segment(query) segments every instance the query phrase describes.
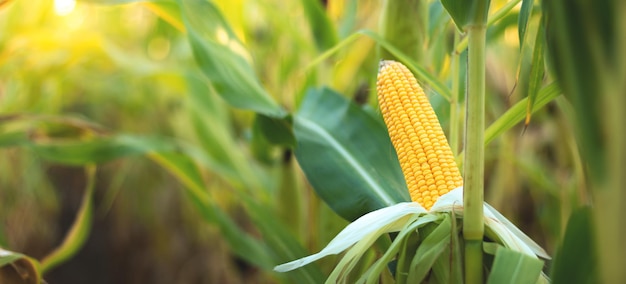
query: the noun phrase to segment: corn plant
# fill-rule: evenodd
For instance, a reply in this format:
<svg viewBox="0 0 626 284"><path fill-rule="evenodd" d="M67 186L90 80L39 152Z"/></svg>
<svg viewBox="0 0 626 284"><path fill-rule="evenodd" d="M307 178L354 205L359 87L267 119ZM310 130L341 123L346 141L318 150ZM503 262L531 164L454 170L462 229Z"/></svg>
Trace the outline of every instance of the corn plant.
<svg viewBox="0 0 626 284"><path fill-rule="evenodd" d="M76 5L108 19L119 19L127 7L157 22L150 28L166 30L147 45L151 60L141 59L131 43L121 44L93 31L72 38L75 44L67 44L65 32L48 33L41 26L52 18L52 3L35 10L20 1L0 2L0 144L3 148L2 168L9 174L10 165L33 160L28 174L41 177L47 164L84 167L84 191L73 223L59 244L40 257L11 244L12 228L0 227L0 282L39 283L76 256L95 229L93 219L122 197L108 191L104 203L97 200L99 174L116 179L124 174L115 163L143 160L141 169L154 165L178 181L182 207L189 205L199 227L216 229L228 248L228 253L262 272L255 281L285 283L532 283L553 281L557 283L622 283L626 277L619 264L625 262L619 239L625 226L618 216L621 211L624 157L622 121L625 30L619 14L626 6L608 1L432 1L289 1L83 0ZM115 30L122 39L154 32L139 25L130 31ZM11 215L13 190L2 190L3 214ZM17 188L22 180L4 173L2 188ZM114 107L108 106L98 93L116 94ZM132 118L138 108L157 126ZM51 195L48 182L28 185ZM146 182L154 178L147 173L140 178L145 187L160 187ZM139 103L132 101L132 93L146 94ZM164 49L171 54L169 60L157 60ZM546 135L556 128L562 137ZM242 218L253 225L241 225Z"/></svg>

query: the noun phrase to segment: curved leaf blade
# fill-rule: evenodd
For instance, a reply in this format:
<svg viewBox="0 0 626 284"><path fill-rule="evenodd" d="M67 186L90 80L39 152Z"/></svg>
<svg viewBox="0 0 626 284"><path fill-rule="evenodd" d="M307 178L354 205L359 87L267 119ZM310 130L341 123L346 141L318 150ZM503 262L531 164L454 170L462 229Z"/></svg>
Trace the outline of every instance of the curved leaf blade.
<svg viewBox="0 0 626 284"><path fill-rule="evenodd" d="M522 4L520 10L518 20L518 36L520 45L520 49L523 45L528 27L529 20L531 16L533 8L534 0L522 0Z"/></svg>
<svg viewBox="0 0 626 284"><path fill-rule="evenodd" d="M309 22L312 33L318 50L324 50L329 48L336 44L337 40L337 36L336 31L321 2L317 0L301 0L305 14Z"/></svg>
<svg viewBox="0 0 626 284"><path fill-rule="evenodd" d="M93 164L85 168L87 183L81 204L75 220L62 243L44 258L41 262L41 271L44 273L66 261L78 252L87 240L92 226L93 206L93 197L94 193L96 168Z"/></svg>
<svg viewBox="0 0 626 284"><path fill-rule="evenodd" d="M287 113L263 88L248 60L249 55L217 7L209 1L179 1L181 14L196 61L205 76L210 80L212 85L219 95L233 107L247 109L273 117L284 117Z"/></svg>
<svg viewBox="0 0 626 284"><path fill-rule="evenodd" d="M410 200L397 157L389 139L387 132L383 125L366 112L329 89L310 90L294 118L294 130L297 142L296 157L311 184L322 199L336 212L347 220L353 220L368 212L401 202Z"/></svg>

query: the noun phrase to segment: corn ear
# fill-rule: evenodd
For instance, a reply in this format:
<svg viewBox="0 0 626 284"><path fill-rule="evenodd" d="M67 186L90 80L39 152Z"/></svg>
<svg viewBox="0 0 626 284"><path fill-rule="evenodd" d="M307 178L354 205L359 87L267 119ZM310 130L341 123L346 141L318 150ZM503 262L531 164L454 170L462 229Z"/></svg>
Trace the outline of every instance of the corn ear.
<svg viewBox="0 0 626 284"><path fill-rule="evenodd" d="M393 144L399 159L412 201L417 202L428 211L440 196L462 185L463 181L456 163L451 149L434 111L422 89L413 75L407 67L398 62L392 61L381 61L377 82L377 87L379 106Z"/></svg>

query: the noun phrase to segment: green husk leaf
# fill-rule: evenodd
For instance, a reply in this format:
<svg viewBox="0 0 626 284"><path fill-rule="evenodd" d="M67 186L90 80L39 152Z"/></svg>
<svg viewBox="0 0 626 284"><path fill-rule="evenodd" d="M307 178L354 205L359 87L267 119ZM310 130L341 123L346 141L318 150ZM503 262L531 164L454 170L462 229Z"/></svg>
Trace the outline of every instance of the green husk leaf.
<svg viewBox="0 0 626 284"><path fill-rule="evenodd" d="M525 254L499 245L495 254L495 259L487 280L488 284L502 283L523 284L533 284L537 282L540 276L543 265L543 261Z"/></svg>
<svg viewBox="0 0 626 284"><path fill-rule="evenodd" d="M450 240L450 245L446 246L440 257L437 258L432 268L432 281L438 283L456 283L460 284L463 283L463 260L461 252L463 248L462 243L459 238L461 232L460 227L458 227L457 220L453 211L450 211L450 217L452 229Z"/></svg>
<svg viewBox="0 0 626 284"><path fill-rule="evenodd" d="M410 267L409 274L407 278L407 283L421 283L427 276L435 262L450 244L452 228L449 214L442 214L443 218L439 224L432 228L429 226L434 226L434 223L421 229L420 230L420 234L425 237L419 246L411 262Z"/></svg>
<svg viewBox="0 0 626 284"><path fill-rule="evenodd" d="M426 220L430 217L421 218L415 215L412 219L408 220L405 226L394 239L391 245L377 261L370 268L367 272L362 275L361 280L369 284L376 283L379 279L382 272L388 268L388 263L391 262L401 249L401 248L406 247L406 243L410 236L414 234L416 229L425 225L431 222L435 222L436 218L432 218L431 220Z"/></svg>

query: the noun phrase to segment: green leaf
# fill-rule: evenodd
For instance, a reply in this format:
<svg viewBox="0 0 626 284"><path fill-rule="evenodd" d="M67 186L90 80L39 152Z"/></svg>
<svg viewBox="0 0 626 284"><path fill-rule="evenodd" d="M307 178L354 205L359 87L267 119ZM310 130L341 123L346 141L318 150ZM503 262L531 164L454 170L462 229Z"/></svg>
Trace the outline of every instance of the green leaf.
<svg viewBox="0 0 626 284"><path fill-rule="evenodd" d="M200 149L189 147L183 150L198 161L203 156L203 165L209 168L234 184L244 184L244 187L252 188L259 186L255 184L262 179L262 175L258 174L253 169L254 164L245 156L238 143L233 130L230 126L233 122L225 102L218 97L213 90L208 87L205 79L188 74L187 78L188 93L190 97L190 121L199 144Z"/></svg>
<svg viewBox="0 0 626 284"><path fill-rule="evenodd" d="M543 265L543 261L534 257L528 255L502 246L498 246L495 256L494 262L488 277L487 282L489 284L503 283L520 284L533 284L537 282L540 276Z"/></svg>
<svg viewBox="0 0 626 284"><path fill-rule="evenodd" d="M319 51L325 50L333 46L337 43L337 35L333 25L324 8L321 1L317 0L301 0L307 18L317 47Z"/></svg>
<svg viewBox="0 0 626 284"><path fill-rule="evenodd" d="M462 245L464 243L459 240L459 236L461 236L461 229L457 222L463 219L456 219L454 212L450 212L450 218L452 230L450 237L450 244L446 246L440 257L437 258L432 268L432 274L436 283L463 283L463 258L461 252L463 248Z"/></svg>
<svg viewBox="0 0 626 284"><path fill-rule="evenodd" d="M523 45L525 40L526 32L528 27L529 19L532 14L534 0L522 0L522 3L518 19L518 31L519 43L520 49Z"/></svg>
<svg viewBox="0 0 626 284"><path fill-rule="evenodd" d="M500 135L512 128L518 123L523 120L526 115L526 111L528 103L528 98L524 98L518 102L495 121L485 130L485 145L487 145ZM560 87L556 81L543 87L539 92L533 107L532 112L536 111L559 96L561 93ZM464 152L462 152L457 155L462 158L459 161L459 167L462 167Z"/></svg>
<svg viewBox="0 0 626 284"><path fill-rule="evenodd" d="M450 15L459 30L464 31L467 25L472 24L480 24L486 22L490 3L490 0L441 0L441 3Z"/></svg>
<svg viewBox="0 0 626 284"><path fill-rule="evenodd" d="M44 158L60 163L72 165L83 165L91 163L103 163L115 159L125 157L143 155L149 152L156 151L171 151L175 149L174 144L168 142L162 138L146 137L142 137L127 135L118 135L86 140L75 140L44 142L33 142L30 147L37 153Z"/></svg>
<svg viewBox="0 0 626 284"><path fill-rule="evenodd" d="M183 20L187 29L188 38L190 43L197 63L203 73L207 77L218 94L233 107L251 110L273 117L284 117L286 112L265 90L260 83L249 62L249 54L230 27L221 13L214 4L208 1L181 1L179 3Z"/></svg>
<svg viewBox="0 0 626 284"><path fill-rule="evenodd" d="M295 151L297 159L307 178L321 198L336 212L347 220L353 220L368 212L397 203L410 200L398 160L386 130L382 124L360 108L329 89L309 90L294 120L294 130L298 144Z"/></svg>
<svg viewBox="0 0 626 284"><path fill-rule="evenodd" d="M267 165L271 165L280 159L278 151L282 151L284 161L286 153L284 151L287 151L283 147L291 149L295 148L296 143L293 131L293 117L290 115L284 118L274 118L258 114L255 117L252 127L252 137L250 143L251 154L258 160Z"/></svg>
<svg viewBox="0 0 626 284"><path fill-rule="evenodd" d="M572 104L577 115L576 126L578 140L583 158L589 166L590 178L600 180L604 177L608 170L605 163L608 154L606 144L609 139L605 139L607 131L603 123L603 118L608 118L607 105L615 98L603 98L607 95L623 96L622 91L612 92L612 86L619 86L614 79L616 70L620 70L621 60L616 60L616 54L621 54L622 50L618 49L617 39L623 38L623 34L619 35L615 34L616 25L622 11L616 7L612 1L581 1L543 0L542 5L546 19L545 30L550 64L563 89L564 95Z"/></svg>
<svg viewBox="0 0 626 284"><path fill-rule="evenodd" d="M419 227L426 225L421 222L416 222L420 217L416 216L406 222L406 224L395 237L392 243L381 257L361 276L361 279L367 279L367 283L376 283L380 279L380 275L384 270L388 268L388 264L394 259L400 250L406 248L408 240L416 240L410 237L415 237L415 230ZM405 254L401 255L405 257Z"/></svg>
<svg viewBox="0 0 626 284"><path fill-rule="evenodd" d="M418 248L411 262L410 267L409 274L407 278L407 283L421 283L428 275L436 261L448 246L450 246L452 228L449 214L442 214L444 217L440 224L433 223L424 227L420 231L420 236L425 236Z"/></svg>
<svg viewBox="0 0 626 284"><path fill-rule="evenodd" d="M485 145L488 145L491 141L523 120L526 114L526 110L528 103L528 98L524 98L514 105L489 126L485 131ZM557 82L552 82L541 89L538 93L534 104L532 110L533 113L538 110L553 100L561 94L560 88Z"/></svg>
<svg viewBox="0 0 626 284"><path fill-rule="evenodd" d="M257 114L253 127L258 129L263 136L272 144L284 146L289 147L294 147L296 144L295 136L294 136L292 124L292 117L288 116L285 118L275 118L269 117L261 114Z"/></svg>
<svg viewBox="0 0 626 284"><path fill-rule="evenodd" d="M563 239L553 262L551 273L552 282L556 284L563 283L599 283L598 279L597 263L594 233L592 222L591 208L587 207L583 207L574 211L569 219Z"/></svg>
<svg viewBox="0 0 626 284"><path fill-rule="evenodd" d="M528 125L530 122L531 116L533 112L534 106L535 101L541 87L544 77L545 72L544 63L544 42L545 44L544 35L543 22L542 20L536 36L535 45L533 51L533 56L529 80L528 84L528 102L526 110L526 114L525 125Z"/></svg>
<svg viewBox="0 0 626 284"><path fill-rule="evenodd" d="M92 165L85 167L87 184L83 196L80 207L73 224L61 244L45 257L41 260L41 272L45 273L53 268L66 261L78 252L88 238L92 223L93 209L93 200L95 180L96 167Z"/></svg>

